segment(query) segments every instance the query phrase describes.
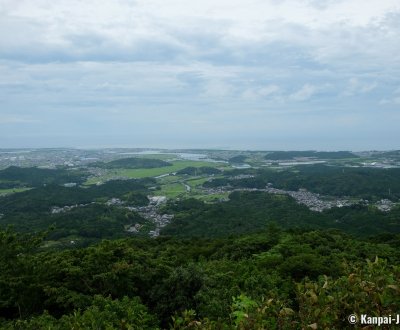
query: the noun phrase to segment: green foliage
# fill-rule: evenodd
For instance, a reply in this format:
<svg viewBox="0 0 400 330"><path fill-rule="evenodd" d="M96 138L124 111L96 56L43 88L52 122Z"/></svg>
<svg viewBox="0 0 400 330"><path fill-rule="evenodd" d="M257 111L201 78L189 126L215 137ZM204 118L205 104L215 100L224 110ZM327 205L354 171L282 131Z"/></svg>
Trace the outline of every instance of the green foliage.
<svg viewBox="0 0 400 330"><path fill-rule="evenodd" d="M302 324L315 324L322 329L342 329L348 327L347 317L351 314L359 315L364 314L371 316L381 316L392 315L398 312L398 307L400 304L400 291L399 287L400 281L400 268L397 266L388 266L386 261L380 261L377 256L374 262L369 261L361 266L357 265L347 266L345 275L337 279L332 279L322 275L316 283L306 279L297 285L297 297L299 304L299 317Z"/></svg>
<svg viewBox="0 0 400 330"><path fill-rule="evenodd" d="M240 164L244 162L245 162L245 161L248 157L243 155L239 155L237 156L231 157L229 160L230 163L235 164Z"/></svg>
<svg viewBox="0 0 400 330"><path fill-rule="evenodd" d="M54 228L47 239L58 241L64 245L71 246L70 241L74 241L74 246L85 245L102 238L115 238L127 236L124 225L144 224L148 222L136 213L126 209L110 206L103 204L110 198L119 198L130 206L141 206L149 204L146 194L148 190L148 186L154 184L154 179L141 179L139 180L120 180L110 181L102 185L85 188L79 187L68 188L59 186L51 185L34 189L21 193L0 198L0 213L4 213L4 217L0 217L0 226L13 225L16 230L24 232L36 232L46 230L50 227ZM59 213L51 214L52 207L63 207L72 205L72 208Z"/></svg>
<svg viewBox="0 0 400 330"><path fill-rule="evenodd" d="M307 278L300 282L296 283L295 293L296 297L296 307L290 307L290 301L280 299L270 293L264 298L259 301L254 300L243 294L233 297L231 307L232 311L230 320L225 322L223 326L218 322L207 318L196 320L196 313L192 311L184 311L181 317L174 317L173 329L238 329L242 330L263 329L350 329L355 327L347 322L347 317L352 314L358 315L365 314L372 316L380 316L395 315L398 311L398 307L400 303L399 287L400 281L400 268L388 266L386 262L376 258L375 262L368 261L360 265L353 265L347 268L344 276L334 279L327 276L320 276L317 281L312 281Z"/></svg>
<svg viewBox="0 0 400 330"><path fill-rule="evenodd" d="M333 208L320 213L311 211L306 206L297 204L292 198L286 195L274 195L259 191L250 192L246 191L230 193L228 202L213 204L207 204L195 199L188 199L169 203L166 209L167 212L175 214L174 220L162 230L162 234L183 237L191 236L204 237L219 237L253 232L266 228L270 223L275 223L284 228L290 228L339 229L358 236L364 236L375 235L379 233L400 233L400 207L395 208L390 212L382 212L361 204L356 204L349 207Z"/></svg>
<svg viewBox="0 0 400 330"><path fill-rule="evenodd" d="M141 169L157 168L162 167L171 166L172 164L165 161L159 159L143 158L138 158L127 158L115 160L107 163L103 163L99 162L91 164L91 166L99 167L109 169L118 169L122 168L129 169L138 169L143 168Z"/></svg>
<svg viewBox="0 0 400 330"><path fill-rule="evenodd" d="M64 237L105 238L116 238L125 235L125 225L140 224L144 224L146 220L134 212L128 210L100 204L88 204L90 205L74 208L69 211L55 214L34 214L22 216L19 213L7 216L4 221L11 222L16 230L24 232L29 232L46 230L50 227L53 227L47 238L54 241Z"/></svg>
<svg viewBox="0 0 400 330"><path fill-rule="evenodd" d="M239 171L234 174L243 173L256 175L255 177L237 180L229 177L234 173L229 174L224 178L220 178L205 182L203 186L210 188L224 186L230 186L234 188L264 188L268 183L272 183L275 188L287 190L296 190L304 188L312 192L330 196L347 196L367 199L368 200L378 200L384 198L395 200L400 198L400 168L383 169L375 168L358 168L335 166L319 165L308 165L296 166L291 169L279 171L267 169Z"/></svg>
<svg viewBox="0 0 400 330"><path fill-rule="evenodd" d="M121 180L115 180L109 181L101 185L94 185L86 188L80 187L73 187L69 188L55 185L51 185L3 197L0 197L0 212L6 214L17 212L36 213L40 211L49 212L50 208L54 206L62 207L66 205L85 204L101 199L118 198L125 198L124 196L132 192L140 193L144 194L148 192L148 187L154 184L156 180L149 178L143 179ZM147 198L141 198L138 205L143 205L147 204Z"/></svg>
<svg viewBox="0 0 400 330"><path fill-rule="evenodd" d="M142 206L148 204L149 201L147 197L142 193L134 192L130 192L125 194L120 198L125 201L130 205L135 205Z"/></svg>
<svg viewBox="0 0 400 330"><path fill-rule="evenodd" d="M277 223L284 228L305 226L317 228L329 227L329 219L314 212L309 211L305 206L297 204L293 199L286 196L273 195L261 192L234 192L229 195L229 202L214 204L206 204L197 200L189 199L168 205L168 211L174 213L175 217L171 223L162 230L163 235L210 237L227 236L233 234L240 234L248 232L253 232L266 228L268 224Z"/></svg>
<svg viewBox="0 0 400 330"><path fill-rule="evenodd" d="M232 297L233 301L232 306L233 312L231 313L234 323L236 327L242 327L246 320L249 316L249 312L259 306L256 302L252 300L248 297L242 294L237 297L238 298Z"/></svg>
<svg viewBox="0 0 400 330"><path fill-rule="evenodd" d="M59 181L50 181L54 172L26 169L30 176L37 173L38 187L28 191L0 198L0 223L4 228L12 223L19 234L8 228L0 231L0 328L5 329L218 329L349 329L346 318L350 313L378 316L398 313L399 300L400 260L400 207L386 213L361 204L328 210L321 213L313 212L285 195L273 195L263 192L237 191L230 194L228 202L211 204L192 199L170 201L162 211L176 215L172 223L164 228L160 237L153 239L141 237L116 239L127 235L124 226L139 223L149 229L150 223L129 209L104 204L111 198L119 198L129 205L147 205L147 196L157 183L156 179L116 180L97 186L67 188L60 186L72 171L61 170ZM270 181L277 187L294 190L298 187L332 195L348 193L354 196L369 196L373 199L385 196L388 186L392 197L398 195L399 169L385 170L344 168L323 166L300 167L286 171L255 169L218 173L213 167L186 168L181 173L209 175L220 173L224 177L204 184L211 186L252 187L263 188ZM130 159L111 162L111 166L146 166L135 158L132 164ZM56 242L78 242L73 249L54 249ZM66 212L51 214L51 208L76 205ZM23 184L23 171L18 172L14 183ZM375 235L366 239L355 238L338 230L363 236ZM236 178L240 174L252 174L256 177ZM32 234L51 228L48 233ZM6 172L10 179L14 168ZM81 247L94 242L93 246Z"/></svg>
<svg viewBox="0 0 400 330"><path fill-rule="evenodd" d="M196 309L197 305L197 301L196 296L199 291L204 285L204 272L198 265L190 264L184 267L181 266L174 269L171 273L168 278L166 278L153 294L152 300L157 302L156 310L161 319L165 323L167 323L172 315L176 312L180 312L186 309Z"/></svg>
<svg viewBox="0 0 400 330"><path fill-rule="evenodd" d="M74 169L42 169L34 167L28 168L24 168L13 166L11 166L3 170L0 170L0 189L3 189L28 186L29 187L38 187L50 184L59 184L57 185L68 183L81 183L85 180L87 173Z"/></svg>
<svg viewBox="0 0 400 330"><path fill-rule="evenodd" d="M87 248L61 251L44 251L38 248L43 237L17 234L10 230L0 232L0 327L6 329L155 329L238 329L242 330L263 329L344 329L348 327L346 317L350 314L388 315L397 311L399 304L400 250L382 242L374 243L355 239L338 231L311 231L297 230L285 231L272 224L267 230L250 235L213 239L160 237L156 239L139 238L108 241Z"/></svg>
<svg viewBox="0 0 400 330"><path fill-rule="evenodd" d="M44 234L37 235L21 234L17 234L9 229L0 232L0 316L7 317L25 316L30 314L40 302L40 284L35 283L35 279L36 275L34 271L37 264L37 258L35 253L43 239Z"/></svg>
<svg viewBox="0 0 400 330"><path fill-rule="evenodd" d="M178 171L177 174L182 175L182 174L191 175L211 175L220 174L221 172L222 171L218 169L213 167L205 166L201 166L203 167L187 167L183 169Z"/></svg>
<svg viewBox="0 0 400 330"><path fill-rule="evenodd" d="M70 329L76 329L89 330L96 329L100 330L115 329L127 330L158 329L156 318L149 313L147 308L140 301L137 297L132 298L124 297L120 300L114 300L97 295L96 294L91 305L83 311L78 310L72 314L64 315L58 320L46 313L38 317L35 317L29 320L20 320L8 325L6 329L34 330L47 329L55 330Z"/></svg>

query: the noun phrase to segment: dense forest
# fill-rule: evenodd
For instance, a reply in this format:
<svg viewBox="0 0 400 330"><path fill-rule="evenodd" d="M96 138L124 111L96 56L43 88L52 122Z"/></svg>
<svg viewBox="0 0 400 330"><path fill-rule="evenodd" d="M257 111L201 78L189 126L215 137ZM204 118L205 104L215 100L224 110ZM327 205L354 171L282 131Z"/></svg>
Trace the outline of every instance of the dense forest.
<svg viewBox="0 0 400 330"><path fill-rule="evenodd" d="M235 164L240 164L244 162L247 158L247 156L243 155L239 155L237 156L231 157L229 160L230 163Z"/></svg>
<svg viewBox="0 0 400 330"><path fill-rule="evenodd" d="M76 183L78 184L83 182L87 173L83 171L74 169L75 170L61 168L57 169L43 169L34 167L24 168L13 166L11 166L3 170L0 170L0 189L4 189L22 187L38 187L49 184L57 184Z"/></svg>
<svg viewBox="0 0 400 330"><path fill-rule="evenodd" d="M400 198L400 168L383 169L373 168L358 168L322 165L308 165L296 166L291 169L285 170L258 169L238 170L231 173L227 172L225 177L212 180L204 183L204 187L211 187L230 186L236 188L264 188L270 182L274 187L287 190L297 190L303 188L316 193L331 196L349 196L361 198L369 200L378 200L384 198L395 200ZM250 174L255 177L237 180L233 176L241 173Z"/></svg>
<svg viewBox="0 0 400 330"><path fill-rule="evenodd" d="M379 232L400 233L400 208L396 208L387 213L378 210L361 204L340 208L332 208L321 213L310 211L306 206L298 204L290 197L286 195L273 195L262 192L245 192L234 192L229 195L229 201L222 203L210 204L194 199L189 199L170 203L166 207L166 211L175 214L173 221L162 230L163 234L183 237L187 236L204 237L218 237L259 231L274 223L282 228L339 229L352 234L365 237Z"/></svg>
<svg viewBox="0 0 400 330"><path fill-rule="evenodd" d="M389 315L399 311L400 299L399 289L400 271L399 236L391 235L364 241L358 240L337 231L284 231L273 225L267 229L251 235L212 239L161 237L157 239L131 239L108 241L88 248L59 251L46 251L41 248L42 236L22 235L8 230L0 232L0 324L3 329L159 329L163 328L186 329L348 329L347 316L351 314Z"/></svg>
<svg viewBox="0 0 400 330"><path fill-rule="evenodd" d="M104 201L110 198L117 198L134 200L133 196L137 196L137 204L146 203L147 199L145 195L149 190L147 189L156 185L155 180L151 178L143 178L145 179L121 180L115 180L109 181L101 185L94 185L82 187L65 187L57 185L50 185L18 193L0 197L0 213L28 212L49 211L52 206L60 206L89 203L95 201L103 200Z"/></svg>
<svg viewBox="0 0 400 330"><path fill-rule="evenodd" d="M220 174L221 172L222 171L218 169L213 167L203 166L201 167L187 167L177 172L178 175L182 174L185 175L193 175L195 176L209 174L211 175L216 174Z"/></svg>
<svg viewBox="0 0 400 330"><path fill-rule="evenodd" d="M22 232L37 232L53 228L47 239L54 240L66 239L71 236L78 246L89 244L104 238L114 238L127 236L124 226L137 223L150 228L144 219L134 212L128 210L106 205L107 201L113 198L117 198L128 206L143 206L149 203L147 196L150 187L154 187L156 180L149 178L133 180L113 180L101 185L94 185L87 187L65 187L57 185L49 185L23 192L0 197L0 226L4 228L11 224L15 230ZM51 211L56 208L61 208L58 213ZM67 207L65 211L61 209Z"/></svg>

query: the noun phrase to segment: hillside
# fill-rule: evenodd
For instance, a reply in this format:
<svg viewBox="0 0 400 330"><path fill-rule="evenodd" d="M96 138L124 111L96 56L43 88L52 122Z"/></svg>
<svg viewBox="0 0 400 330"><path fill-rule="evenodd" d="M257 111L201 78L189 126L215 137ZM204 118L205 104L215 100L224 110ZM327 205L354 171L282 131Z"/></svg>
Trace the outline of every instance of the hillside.
<svg viewBox="0 0 400 330"><path fill-rule="evenodd" d="M191 324L196 324L197 329L302 329L314 323L323 328L348 329L347 316L353 313L383 314L388 315L396 312L400 302L396 289L400 279L399 236L375 243L357 240L338 232L318 231L288 232L273 226L256 234L219 239L179 239L175 238L143 239L131 239L107 241L90 248L57 252L42 252L36 248L40 242L39 237L21 236L9 231L0 232L0 301L1 329L71 329L79 325L79 329L92 329L96 324L99 329L126 327L136 329L189 329Z"/></svg>
<svg viewBox="0 0 400 330"><path fill-rule="evenodd" d="M171 166L172 164L168 162L159 159L137 158L124 158L105 163L103 162L99 162L91 164L92 166L104 168L109 169L118 169L122 168L131 169L145 169L162 167Z"/></svg>

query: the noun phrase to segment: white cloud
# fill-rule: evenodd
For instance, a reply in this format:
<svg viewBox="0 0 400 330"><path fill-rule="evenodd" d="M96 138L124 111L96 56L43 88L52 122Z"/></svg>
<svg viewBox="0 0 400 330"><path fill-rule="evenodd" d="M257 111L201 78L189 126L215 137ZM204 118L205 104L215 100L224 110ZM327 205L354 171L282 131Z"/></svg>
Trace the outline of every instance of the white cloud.
<svg viewBox="0 0 400 330"><path fill-rule="evenodd" d="M321 113L321 123L343 111L354 113L360 109L372 109L384 97L382 111L389 111L381 124L392 122L391 109L397 108L398 96L392 92L400 86L400 24L400 2L396 0L252 0L209 0L197 1L175 0L56 0L0 0L0 115L3 125L0 135L13 134L14 129L5 130L6 124L27 122L35 118L51 124L43 129L56 132L68 124L84 132L103 131L105 127L95 127L92 119L114 124L119 132L118 123L137 126L137 134L151 132L156 120L162 130L162 121L208 123L231 116L226 132L247 122L249 127L264 127L276 113L276 131L284 131L278 122L286 121L290 130L311 113ZM177 124L168 131L180 130ZM5 109L16 115L10 116ZM360 97L337 97L352 95ZM316 102L303 102L311 99Z"/></svg>
<svg viewBox="0 0 400 330"><path fill-rule="evenodd" d="M393 91L392 95L386 98L381 99L379 103L381 105L399 105L400 103L400 87Z"/></svg>
<svg viewBox="0 0 400 330"><path fill-rule="evenodd" d="M223 81L219 80L211 80L206 82L204 89L203 96L209 98L219 98L224 97L230 95L233 91L233 86Z"/></svg>
<svg viewBox="0 0 400 330"><path fill-rule="evenodd" d="M199 2L176 0L101 1L95 0L60 0L56 1L42 0L3 1L0 16L0 48L6 49L10 56L29 50L38 56L47 51L80 59L90 56L120 58L124 60L128 58L135 59L134 54L141 51L146 44L155 45L146 55L151 58L150 52L158 48L169 46L169 52L174 49L183 56L195 57L214 48L226 47L232 51L239 46L252 49L262 44L281 43L288 43L307 48L318 60L325 61L334 58L341 59L347 55L362 51L375 55L385 43L387 49L392 49L385 58L392 56L399 50L398 41L398 31L386 19L388 14L400 13L400 3L396 0L370 0L320 1L323 5L315 5L315 1L299 0L276 1L254 0L249 3L238 0L206 0ZM213 40L214 44L203 47L197 42L202 38Z"/></svg>
<svg viewBox="0 0 400 330"><path fill-rule="evenodd" d="M37 119L33 118L29 116L15 115L5 114L1 114L0 117L0 124L25 124L40 123L41 121Z"/></svg>
<svg viewBox="0 0 400 330"><path fill-rule="evenodd" d="M304 101L310 99L316 92L317 91L317 87L313 85L309 84L304 84L299 90L292 94L291 94L289 98L294 101Z"/></svg>
<svg viewBox="0 0 400 330"><path fill-rule="evenodd" d="M274 95L275 95L280 91L280 87L276 85L272 84L269 85L250 88L248 88L242 93L242 97L245 99L251 99L266 98L270 98Z"/></svg>
<svg viewBox="0 0 400 330"><path fill-rule="evenodd" d="M355 77L353 77L349 79L348 84L345 91L344 91L343 95L347 96L351 96L357 94L363 94L368 93L374 90L378 85L376 82L365 82Z"/></svg>

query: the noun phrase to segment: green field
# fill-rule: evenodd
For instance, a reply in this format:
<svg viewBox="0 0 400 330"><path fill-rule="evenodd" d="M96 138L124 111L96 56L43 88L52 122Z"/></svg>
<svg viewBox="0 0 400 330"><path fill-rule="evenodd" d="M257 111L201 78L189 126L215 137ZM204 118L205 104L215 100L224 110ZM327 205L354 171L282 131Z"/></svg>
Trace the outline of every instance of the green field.
<svg viewBox="0 0 400 330"><path fill-rule="evenodd" d="M177 175L167 175L169 176L165 176L161 178L159 178L157 179L157 183L161 185L173 183L175 183L179 181L182 181L182 177Z"/></svg>
<svg viewBox="0 0 400 330"><path fill-rule="evenodd" d="M101 177L97 177L87 180L85 184L94 184L98 182L98 181L102 181L116 177L136 178L153 177L169 173L173 173L178 171L187 167L200 167L204 166L217 167L226 167L226 165L218 163L211 162L195 161L182 160L172 161L172 166L161 167L157 168L143 169L118 169L110 171L107 175Z"/></svg>
<svg viewBox="0 0 400 330"><path fill-rule="evenodd" d="M21 192L32 189L30 188L11 188L9 189L0 189L0 195L7 194L9 194Z"/></svg>
<svg viewBox="0 0 400 330"><path fill-rule="evenodd" d="M170 184L166 184L161 187L161 190L157 191L156 195L160 195L165 196L168 198L175 198L181 195L186 194L186 189L183 184L179 183L172 183Z"/></svg>
<svg viewBox="0 0 400 330"><path fill-rule="evenodd" d="M186 180L185 183L189 185L189 186L193 188L199 186L200 186L205 182L209 180L209 177L203 177L205 178L192 179Z"/></svg>

